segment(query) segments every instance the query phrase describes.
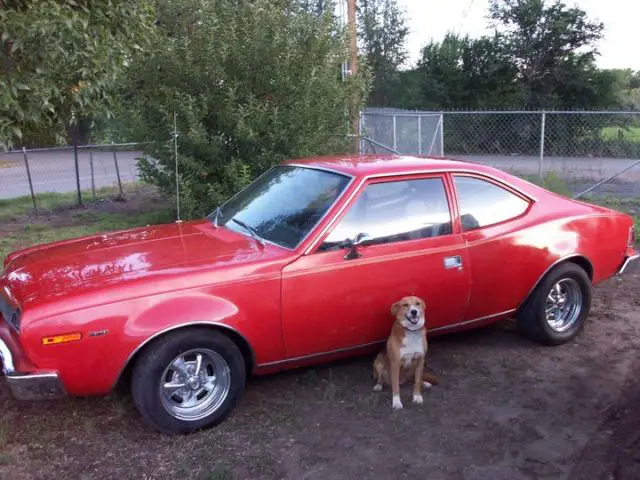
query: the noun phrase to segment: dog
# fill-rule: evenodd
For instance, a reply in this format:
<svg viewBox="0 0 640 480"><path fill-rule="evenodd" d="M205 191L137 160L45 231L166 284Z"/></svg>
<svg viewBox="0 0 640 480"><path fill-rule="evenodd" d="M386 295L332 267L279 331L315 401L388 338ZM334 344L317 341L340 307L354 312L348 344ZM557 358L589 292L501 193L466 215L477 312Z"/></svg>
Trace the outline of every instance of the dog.
<svg viewBox="0 0 640 480"><path fill-rule="evenodd" d="M406 296L391 306L391 315L395 317L395 321L393 325L385 347L375 358L373 366L373 374L375 381L374 391L380 392L384 385L391 385L392 391L392 406L394 410L403 408L399 393L400 385L413 377L413 403L422 405L423 401L421 390L423 386L427 388L439 383L438 378L424 372L425 358L428 347L425 324L425 303L421 298L414 296Z"/></svg>

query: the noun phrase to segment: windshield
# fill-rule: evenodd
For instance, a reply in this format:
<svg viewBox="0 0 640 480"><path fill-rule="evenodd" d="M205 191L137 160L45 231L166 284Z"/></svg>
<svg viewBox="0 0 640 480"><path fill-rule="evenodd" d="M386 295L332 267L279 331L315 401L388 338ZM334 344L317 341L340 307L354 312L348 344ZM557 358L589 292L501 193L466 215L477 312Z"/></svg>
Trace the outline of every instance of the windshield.
<svg viewBox="0 0 640 480"><path fill-rule="evenodd" d="M262 239L293 250L314 227L347 186L350 179L345 175L309 168L282 165L271 169L219 208L218 224L246 235L250 233L237 222L231 221L234 218L247 225ZM215 211L207 217L212 220L217 216Z"/></svg>

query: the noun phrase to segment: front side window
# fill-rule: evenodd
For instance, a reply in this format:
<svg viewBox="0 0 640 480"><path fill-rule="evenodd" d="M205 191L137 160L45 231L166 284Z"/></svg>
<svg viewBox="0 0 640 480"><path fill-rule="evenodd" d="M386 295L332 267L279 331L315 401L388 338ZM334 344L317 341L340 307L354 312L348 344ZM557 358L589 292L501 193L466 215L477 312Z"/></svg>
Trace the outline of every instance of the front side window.
<svg viewBox="0 0 640 480"><path fill-rule="evenodd" d="M444 186L442 178L429 178L425 179L396 181L368 185L353 204L348 212L338 223L320 247L321 251L340 249L345 239L352 239L362 232L370 236L369 244L378 244L434 237L451 234L451 218Z"/></svg>
<svg viewBox="0 0 640 480"><path fill-rule="evenodd" d="M249 233L243 224L263 239L293 250L315 226L348 185L351 178L337 173L302 167L281 165L273 168L247 187L221 207L218 217L218 224L247 235ZM217 216L215 211L207 217L212 220Z"/></svg>
<svg viewBox="0 0 640 480"><path fill-rule="evenodd" d="M461 176L453 176L459 200L461 220L463 231L468 231L496 224L519 216L527 210L529 202L499 186L488 181L473 177Z"/></svg>

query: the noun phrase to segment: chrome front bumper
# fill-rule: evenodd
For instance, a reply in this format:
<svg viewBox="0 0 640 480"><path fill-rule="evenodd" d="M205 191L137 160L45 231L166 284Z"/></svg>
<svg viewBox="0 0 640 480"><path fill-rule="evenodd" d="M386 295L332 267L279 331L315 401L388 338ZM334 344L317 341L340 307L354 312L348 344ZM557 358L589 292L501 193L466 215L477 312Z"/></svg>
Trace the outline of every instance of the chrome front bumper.
<svg viewBox="0 0 640 480"><path fill-rule="evenodd" d="M619 269L616 275L626 275L636 273L640 270L640 254L636 254L625 258L625 260Z"/></svg>
<svg viewBox="0 0 640 480"><path fill-rule="evenodd" d="M66 395L65 391L58 377L58 374L54 372L22 373L16 371L12 354L5 342L0 338L0 362L2 365L2 369L12 394L16 399L23 400L31 400L52 399L61 397Z"/></svg>

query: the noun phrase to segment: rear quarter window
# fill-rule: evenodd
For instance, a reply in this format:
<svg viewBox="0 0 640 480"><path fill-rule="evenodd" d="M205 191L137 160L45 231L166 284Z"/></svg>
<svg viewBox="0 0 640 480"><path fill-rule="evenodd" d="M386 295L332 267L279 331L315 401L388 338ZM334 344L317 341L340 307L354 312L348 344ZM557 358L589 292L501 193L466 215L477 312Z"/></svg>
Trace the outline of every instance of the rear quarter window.
<svg viewBox="0 0 640 480"><path fill-rule="evenodd" d="M519 217L528 209L530 202L500 186L486 180L474 177L462 176L454 176L454 181L457 192L463 231L469 231L493 225Z"/></svg>

